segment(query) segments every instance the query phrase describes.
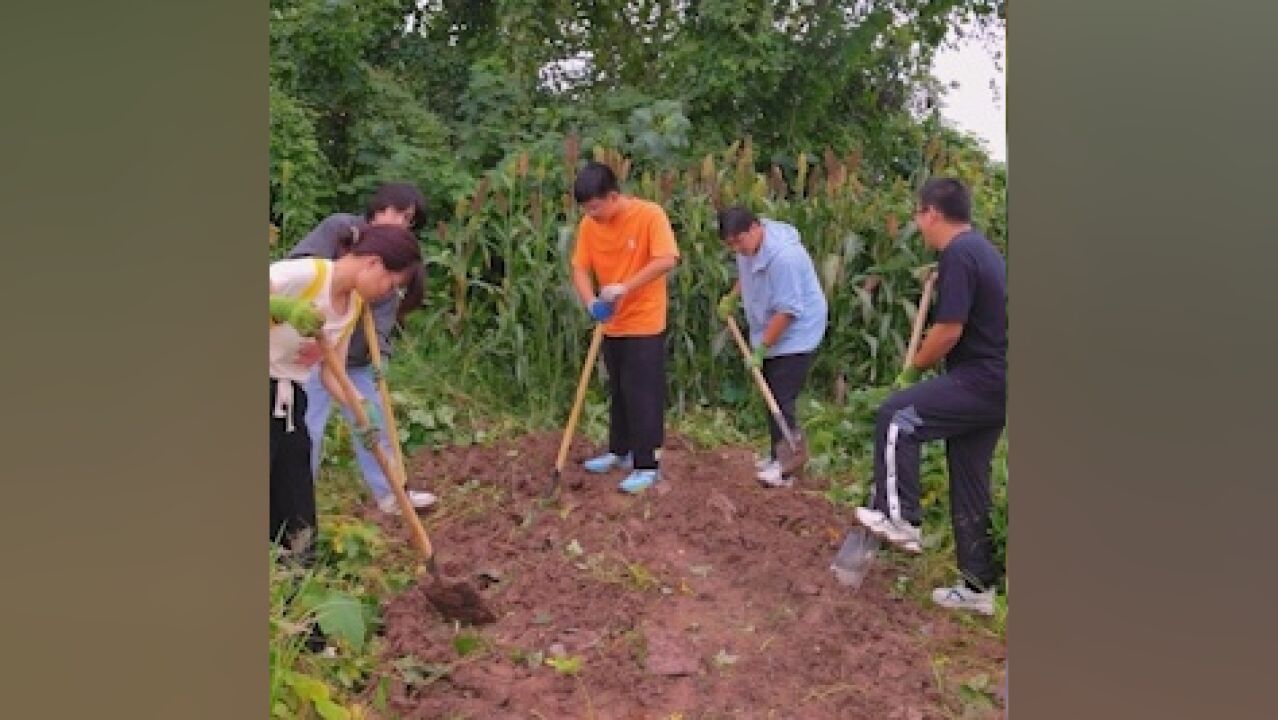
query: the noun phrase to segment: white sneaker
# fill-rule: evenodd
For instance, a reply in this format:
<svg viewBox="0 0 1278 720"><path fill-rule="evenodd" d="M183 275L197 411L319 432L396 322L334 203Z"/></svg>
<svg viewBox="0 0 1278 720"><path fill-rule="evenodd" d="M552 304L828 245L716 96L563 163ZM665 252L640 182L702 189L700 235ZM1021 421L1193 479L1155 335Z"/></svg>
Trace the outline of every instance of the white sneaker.
<svg viewBox="0 0 1278 720"><path fill-rule="evenodd" d="M901 549L914 554L921 554L921 530L905 521L897 523L880 511L858 506L855 510L855 516L858 522L877 536Z"/></svg>
<svg viewBox="0 0 1278 720"><path fill-rule="evenodd" d="M995 599L996 591L992 588L983 592L979 592L969 589L961 582L953 587L937 588L933 590L932 599L935 604L950 609L972 611L986 615L993 615L995 611Z"/></svg>
<svg viewBox="0 0 1278 720"><path fill-rule="evenodd" d="M429 507L437 502L437 497L430 492L413 490L409 490L408 495L413 507L419 509ZM380 510L384 513L394 515L399 515L400 511L395 494L391 493L380 499L377 503Z"/></svg>
<svg viewBox="0 0 1278 720"><path fill-rule="evenodd" d="M754 466L757 473L764 470L776 461L767 456L763 456L761 457L756 457L754 461Z"/></svg>
<svg viewBox="0 0 1278 720"><path fill-rule="evenodd" d="M792 487L794 480L792 476L783 476L782 473L780 463L776 461L771 461L760 469L757 476L761 483L769 487Z"/></svg>

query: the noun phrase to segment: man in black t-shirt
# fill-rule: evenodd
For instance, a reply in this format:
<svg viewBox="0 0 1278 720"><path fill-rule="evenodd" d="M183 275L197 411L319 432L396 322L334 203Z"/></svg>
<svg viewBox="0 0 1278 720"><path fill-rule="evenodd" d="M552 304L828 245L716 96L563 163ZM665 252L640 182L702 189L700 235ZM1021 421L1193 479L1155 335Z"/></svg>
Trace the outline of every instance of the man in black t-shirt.
<svg viewBox="0 0 1278 720"><path fill-rule="evenodd" d="M1000 252L970 224L971 200L967 188L956 179L934 178L921 188L914 219L927 245L940 253L934 321L911 364L896 380L897 391L886 400L877 413L873 495L867 507L856 508L857 520L875 534L907 552L921 553L920 443L944 438L950 481L951 513L961 580L955 586L934 590L932 599L941 606L992 614L997 577L990 534L991 459L1005 424L1006 386L1006 266ZM922 371L945 359L945 373L915 385Z"/></svg>

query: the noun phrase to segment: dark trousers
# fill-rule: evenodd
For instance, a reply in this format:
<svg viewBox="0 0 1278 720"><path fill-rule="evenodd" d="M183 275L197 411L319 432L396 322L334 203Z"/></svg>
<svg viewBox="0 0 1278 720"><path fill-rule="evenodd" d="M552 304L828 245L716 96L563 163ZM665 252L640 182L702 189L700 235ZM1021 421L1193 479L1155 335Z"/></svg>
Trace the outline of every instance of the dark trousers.
<svg viewBox="0 0 1278 720"><path fill-rule="evenodd" d="M814 352L808 352L774 357L765 359L761 367L762 373L780 409L786 423L797 438L800 434L796 411L796 402L814 360ZM776 459L776 445L784 440L784 435L769 412L768 419L772 450L772 458Z"/></svg>
<svg viewBox="0 0 1278 720"><path fill-rule="evenodd" d="M274 409L279 385L282 381L270 379L270 443L269 447L270 477L269 491L270 541L282 543L283 547L298 550L301 560L306 561L310 556L317 525L315 492L310 461L311 441L304 421L307 401L305 392L299 384L293 383L294 402L291 411L294 429L287 431L285 418L274 417ZM309 530L310 543L302 544L298 533Z"/></svg>
<svg viewBox="0 0 1278 720"><path fill-rule="evenodd" d="M609 451L618 455L633 453L634 467L638 469L654 469L658 467L655 451L664 443L664 415L666 399L666 360L665 333L646 336L604 337L601 350L609 378L610 408Z"/></svg>
<svg viewBox="0 0 1278 720"><path fill-rule="evenodd" d="M1000 572L994 566L990 532L991 488L990 484L992 456L1005 424L1005 393L977 389L945 374L890 395L877 413L874 464L874 492L870 507L917 526L921 523L920 443L944 438L949 473L951 514L959 568L969 586L984 590L996 581Z"/></svg>

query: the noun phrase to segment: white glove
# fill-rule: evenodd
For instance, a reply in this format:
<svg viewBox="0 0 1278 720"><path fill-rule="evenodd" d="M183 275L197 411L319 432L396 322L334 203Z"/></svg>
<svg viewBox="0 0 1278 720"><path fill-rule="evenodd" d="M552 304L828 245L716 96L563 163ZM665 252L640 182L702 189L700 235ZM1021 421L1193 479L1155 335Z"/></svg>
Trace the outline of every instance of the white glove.
<svg viewBox="0 0 1278 720"><path fill-rule="evenodd" d="M598 297L606 303L614 303L626 293L625 287L621 284L613 284L604 286L601 290Z"/></svg>

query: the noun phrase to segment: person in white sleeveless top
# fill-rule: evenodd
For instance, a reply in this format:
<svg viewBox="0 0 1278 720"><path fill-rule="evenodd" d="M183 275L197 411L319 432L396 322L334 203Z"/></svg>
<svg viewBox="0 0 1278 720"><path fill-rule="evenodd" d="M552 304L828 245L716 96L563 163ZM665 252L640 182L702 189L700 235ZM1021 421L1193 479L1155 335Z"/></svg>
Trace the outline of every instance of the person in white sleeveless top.
<svg viewBox="0 0 1278 720"><path fill-rule="evenodd" d="M414 235L406 228L388 225L366 227L356 248L337 260L310 258L278 261L270 265L271 325L269 339L270 404L270 538L308 564L313 560L313 540L317 524L313 476L310 460L311 439L305 425L306 395L303 384L321 358L315 338L321 331L339 359L347 357L350 341L365 302L376 302L413 281L421 267L420 248ZM360 397L375 425L380 426L380 415L366 398ZM327 373L322 373L330 393L341 393ZM373 427L365 441L377 442L378 427Z"/></svg>

